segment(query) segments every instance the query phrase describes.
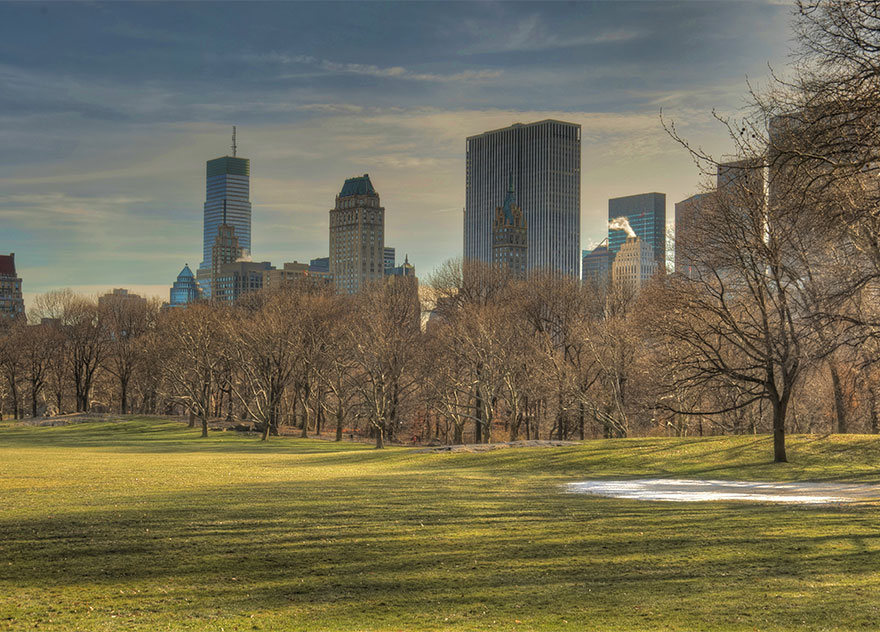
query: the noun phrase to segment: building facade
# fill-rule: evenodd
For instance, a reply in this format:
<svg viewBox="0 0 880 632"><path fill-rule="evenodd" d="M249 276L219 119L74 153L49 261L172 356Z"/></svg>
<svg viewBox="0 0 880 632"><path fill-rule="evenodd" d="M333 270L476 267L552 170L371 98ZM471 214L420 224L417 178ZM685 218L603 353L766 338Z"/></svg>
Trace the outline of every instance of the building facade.
<svg viewBox="0 0 880 632"><path fill-rule="evenodd" d="M713 193L703 193L694 195L680 202L676 203L674 207L675 217L675 233L674 256L675 272L693 279L696 272L695 264L692 258L698 239L699 222L702 210L709 205Z"/></svg>
<svg viewBox="0 0 880 632"><path fill-rule="evenodd" d="M303 284L317 287L326 286L332 282L332 278L328 272L318 271L312 271L310 264L300 263L296 261L286 263L279 269L272 268L263 272L263 289L271 290L286 287L291 287Z"/></svg>
<svg viewBox="0 0 880 632"><path fill-rule="evenodd" d="M528 244L527 226L522 209L516 203L516 196L512 173L509 177L508 190L503 203L496 208L493 224L492 247L493 264L507 269L514 278L525 279L527 270Z"/></svg>
<svg viewBox="0 0 880 632"><path fill-rule="evenodd" d="M234 226L239 246L246 256L251 254L251 221L252 209L249 197L250 165L249 160L232 155L207 161L206 176L206 200L204 206L203 231L203 260L199 269L212 270L212 251L221 223ZM203 288L207 293L210 288Z"/></svg>
<svg viewBox="0 0 880 632"><path fill-rule="evenodd" d="M0 255L0 327L25 317L24 304L22 290L22 279L17 276L13 252L8 255Z"/></svg>
<svg viewBox="0 0 880 632"><path fill-rule="evenodd" d="M583 271L582 276L583 280L592 282L598 287L605 287L611 279L611 258L606 242L598 246L592 250L583 252Z"/></svg>
<svg viewBox="0 0 880 632"><path fill-rule="evenodd" d="M384 262L384 269L387 271L394 268L396 265L396 251L394 247L385 247L383 256Z"/></svg>
<svg viewBox="0 0 880 632"><path fill-rule="evenodd" d="M116 288L102 296L100 296L98 300L99 306L107 306L119 301L125 301L131 304L136 304L146 306L147 302L147 299L131 292L127 289L121 288Z"/></svg>
<svg viewBox="0 0 880 632"><path fill-rule="evenodd" d="M385 273L387 276L396 277L408 277L415 278L416 276L415 267L408 260L408 255L406 255L404 263L399 266L395 266L390 268L386 268Z"/></svg>
<svg viewBox="0 0 880 632"><path fill-rule="evenodd" d="M612 281L615 286L630 294L634 294L657 273L659 268L653 249L649 243L638 237L626 237L612 263Z"/></svg>
<svg viewBox="0 0 880 632"><path fill-rule="evenodd" d="M580 193L581 125L553 120L545 120L528 124L518 123L506 128L490 131L467 138L466 175L466 204L464 212L464 258L489 263L493 261L493 226L496 208L502 206L507 192L509 174L513 174L519 205L523 209L527 233L528 252L526 272L543 269L578 278L580 274Z"/></svg>
<svg viewBox="0 0 880 632"><path fill-rule="evenodd" d="M234 303L246 294L259 290L263 288L264 272L274 269L269 262L260 262L238 261L220 266L218 273L213 279L214 291L211 299L217 302L230 304Z"/></svg>
<svg viewBox="0 0 880 632"><path fill-rule="evenodd" d="M608 219L612 220L619 217L625 217L638 237L651 246L659 270L665 269L666 207L666 197L664 193L652 192L641 194L610 199L609 204ZM625 232L614 230L608 230L608 248L612 261L628 238Z"/></svg>
<svg viewBox="0 0 880 632"><path fill-rule="evenodd" d="M202 294L201 289L196 280L195 276L187 264L185 266L179 274L170 291L170 297L169 307L182 307L199 300Z"/></svg>
<svg viewBox="0 0 880 632"><path fill-rule="evenodd" d="M370 283L381 280L385 275L384 256L384 209L368 175L347 179L336 200L336 205L330 212L330 271L339 292L356 293Z"/></svg>

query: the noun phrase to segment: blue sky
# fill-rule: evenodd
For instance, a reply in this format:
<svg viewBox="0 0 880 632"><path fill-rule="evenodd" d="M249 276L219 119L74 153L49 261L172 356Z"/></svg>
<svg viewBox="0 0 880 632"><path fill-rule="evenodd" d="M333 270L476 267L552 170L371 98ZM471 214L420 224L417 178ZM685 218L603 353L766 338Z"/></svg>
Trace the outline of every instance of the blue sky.
<svg viewBox="0 0 880 632"><path fill-rule="evenodd" d="M465 137L489 129L551 117L582 123L582 244L585 249L603 238L608 197L652 191L666 192L670 222L674 203L697 191L701 176L687 154L664 134L659 117L660 108L691 141L720 156L732 148L711 112L736 113L746 104L746 79L762 84L771 65L782 70L788 60L790 6L779 2L657 2L380 3L2 3L0 11L0 253L13 252L28 295L64 286L91 293L121 286L164 297L184 262L196 267L200 259L205 160L229 153L231 125L238 125L239 154L252 159L253 259L280 263L326 255L328 212L345 178L369 172L386 209L386 242L415 263L419 277L461 251Z"/></svg>

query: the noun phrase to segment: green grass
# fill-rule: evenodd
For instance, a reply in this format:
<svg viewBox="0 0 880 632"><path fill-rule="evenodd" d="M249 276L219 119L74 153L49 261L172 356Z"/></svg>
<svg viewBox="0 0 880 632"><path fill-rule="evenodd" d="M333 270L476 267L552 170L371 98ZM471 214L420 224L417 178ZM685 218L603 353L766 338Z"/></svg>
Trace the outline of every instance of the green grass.
<svg viewBox="0 0 880 632"><path fill-rule="evenodd" d="M563 483L587 478L661 476L734 479L880 481L880 440L870 437L791 438L788 464L773 465L769 437L595 441L571 448L514 449L474 454L418 454L400 447L377 452L367 446L294 439L261 442L231 433L214 433L206 439L174 422L137 419L40 429L0 423L0 630L294 630L791 630L873 630L880 627L880 518L877 505L804 506L722 503L651 503L562 494Z"/></svg>

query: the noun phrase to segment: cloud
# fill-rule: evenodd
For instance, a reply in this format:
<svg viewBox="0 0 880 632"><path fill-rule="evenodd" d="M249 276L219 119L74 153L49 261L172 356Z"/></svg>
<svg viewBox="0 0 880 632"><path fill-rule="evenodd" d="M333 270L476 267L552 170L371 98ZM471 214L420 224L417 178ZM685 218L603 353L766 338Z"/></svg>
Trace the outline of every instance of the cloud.
<svg viewBox="0 0 880 632"><path fill-rule="evenodd" d="M413 71L402 66L381 67L373 64L349 63L341 63L306 55L290 55L275 52L264 54L245 54L240 58L251 63L264 63L269 62L285 65L292 65L297 64L315 67L331 73L349 74L416 81L435 82L462 82L483 81L500 77L503 71L485 69L467 70L451 73L433 73Z"/></svg>
<svg viewBox="0 0 880 632"><path fill-rule="evenodd" d="M531 52L609 44L615 44L637 40L644 35L642 31L631 28L615 27L595 32L568 34L561 32L563 28L552 28L540 14L532 14L509 24L502 20L464 20L464 29L474 41L461 49L461 53L466 54Z"/></svg>

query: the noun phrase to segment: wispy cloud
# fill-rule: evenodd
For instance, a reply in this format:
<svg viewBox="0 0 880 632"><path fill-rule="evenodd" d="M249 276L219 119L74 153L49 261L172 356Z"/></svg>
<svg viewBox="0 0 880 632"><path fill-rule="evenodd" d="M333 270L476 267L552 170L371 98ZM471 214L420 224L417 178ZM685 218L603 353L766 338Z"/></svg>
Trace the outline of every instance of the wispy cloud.
<svg viewBox="0 0 880 632"><path fill-rule="evenodd" d="M529 52L580 47L605 44L614 44L633 41L643 36L642 31L630 28L617 27L595 32L579 32L575 34L562 33L560 29L551 27L539 14L533 14L522 18L511 24L494 20L464 20L464 27L474 42L463 48L461 52L468 54L484 53Z"/></svg>
<svg viewBox="0 0 880 632"><path fill-rule="evenodd" d="M318 68L330 73L339 73L350 74L415 81L438 82L459 82L480 81L497 78L503 74L501 70L473 69L450 73L420 72L400 66L383 67L371 64L351 63L342 63L306 55L289 55L277 52L264 54L246 54L242 56L242 60L253 63L264 63L268 62L286 65L299 64Z"/></svg>

